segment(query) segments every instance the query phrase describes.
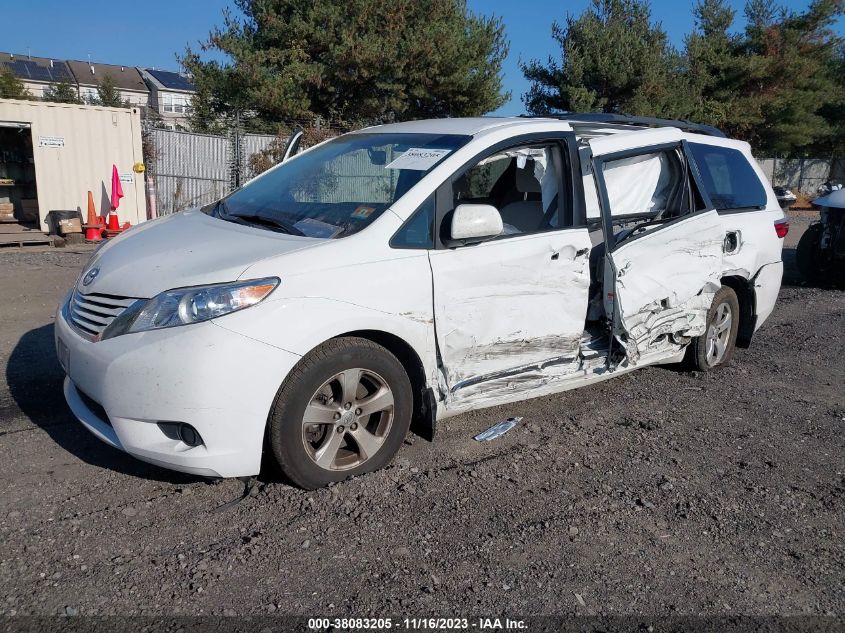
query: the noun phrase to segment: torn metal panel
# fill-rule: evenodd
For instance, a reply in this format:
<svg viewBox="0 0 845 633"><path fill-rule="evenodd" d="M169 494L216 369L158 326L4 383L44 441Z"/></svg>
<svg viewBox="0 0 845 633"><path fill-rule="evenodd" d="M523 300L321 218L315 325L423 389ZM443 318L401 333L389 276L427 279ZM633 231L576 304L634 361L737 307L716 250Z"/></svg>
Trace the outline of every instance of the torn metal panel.
<svg viewBox="0 0 845 633"><path fill-rule="evenodd" d="M447 404L478 404L518 394L522 392L529 393L551 384L557 384L569 379L584 378L588 373L583 360L578 356L565 362L545 364L541 363L531 366L520 367L518 371L511 372L505 371L484 376L482 380L468 380L452 392L447 399ZM604 367L604 360L589 364L597 369Z"/></svg>
<svg viewBox="0 0 845 633"><path fill-rule="evenodd" d="M707 314L716 291L701 292L702 293L679 306L668 308L661 302L654 302L641 311L628 317L624 335L618 336L618 340L624 345L628 359L632 363L638 362L640 356L648 351L678 350L688 343L690 339L705 334Z"/></svg>
<svg viewBox="0 0 845 633"><path fill-rule="evenodd" d="M561 392L599 382L615 376L624 374L643 366L669 361L677 362L677 353L671 350L659 350L642 355L639 364L624 363L612 368L607 367L604 354L595 354L588 359L584 353L577 370L570 366L554 368L548 368L544 371L524 374L517 377L503 377L460 390L460 398L448 399L443 407L438 409L441 419L479 408L507 404Z"/></svg>
<svg viewBox="0 0 845 633"><path fill-rule="evenodd" d="M450 393L454 393L463 388L495 378L512 376L533 371L541 371L548 367L577 363L581 336L549 336L532 339L500 339L491 344L479 346L472 346L472 341L468 341L471 353L467 353L462 362L451 371ZM484 374L483 370L497 364L501 369Z"/></svg>
<svg viewBox="0 0 845 633"><path fill-rule="evenodd" d="M435 328L445 382L447 398L460 398L475 385L505 380L504 376L540 371L561 371L561 367L571 365L577 367L579 346L586 314L589 279L588 256L591 242L585 228L570 231L536 234L486 242L473 247L431 252L430 260L434 277Z"/></svg>
<svg viewBox="0 0 845 633"><path fill-rule="evenodd" d="M724 234L720 218L715 211L694 215L624 242L612 254L606 272L613 276L605 281L613 283L613 289L609 297L614 316L614 332L624 345L630 362L636 363L643 354L686 344L690 338L702 335L705 330L707 312L719 287L722 273L722 249Z"/></svg>

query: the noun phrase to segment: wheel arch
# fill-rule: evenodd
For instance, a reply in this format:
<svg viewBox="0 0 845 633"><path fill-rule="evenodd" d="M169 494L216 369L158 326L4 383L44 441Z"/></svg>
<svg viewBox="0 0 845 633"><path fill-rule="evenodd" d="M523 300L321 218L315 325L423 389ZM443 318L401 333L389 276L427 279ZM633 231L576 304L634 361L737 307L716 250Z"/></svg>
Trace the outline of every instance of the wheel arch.
<svg viewBox="0 0 845 633"><path fill-rule="evenodd" d="M395 355L405 369L411 382L414 401L413 406L414 413L411 424L411 432L433 441L436 413L436 401L434 397L433 390L429 387L424 365L419 355L412 345L397 335L381 330L367 329L350 331L340 334L332 338L351 337L356 337L369 340L383 347Z"/></svg>
<svg viewBox="0 0 845 633"><path fill-rule="evenodd" d="M749 348L755 328L755 307L756 297L752 281L738 275L729 275L721 278L721 284L734 290L738 300L740 311L737 335L736 346L742 348Z"/></svg>
<svg viewBox="0 0 845 633"><path fill-rule="evenodd" d="M371 341L383 347L392 353L397 358L404 368L411 382L413 397L413 416L411 424L411 431L425 439L432 440L434 436L437 405L433 390L428 383L424 364L418 352L407 340L393 333L376 329L358 329L335 334L313 346L304 354L300 360L305 359L318 348L330 340L349 337L356 337ZM280 392L285 382L278 387Z"/></svg>

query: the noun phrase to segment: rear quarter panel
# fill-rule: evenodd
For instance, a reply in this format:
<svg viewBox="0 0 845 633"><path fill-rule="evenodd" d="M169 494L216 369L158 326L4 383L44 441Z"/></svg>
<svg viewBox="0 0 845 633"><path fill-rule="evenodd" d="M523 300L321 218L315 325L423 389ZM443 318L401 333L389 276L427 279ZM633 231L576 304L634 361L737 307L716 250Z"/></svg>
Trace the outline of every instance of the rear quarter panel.
<svg viewBox="0 0 845 633"><path fill-rule="evenodd" d="M723 211L719 213L726 233L733 231L740 234L740 248L723 256L723 276L738 276L748 280L755 280L755 293L760 309L755 308L759 325L769 314L779 291L782 274L782 254L783 240L777 236L773 224L784 216L770 183L752 154L749 144L742 141L700 135L686 134L689 142L727 147L740 151L746 158L766 191L767 200L765 209L735 212ZM765 275L759 275L765 266Z"/></svg>

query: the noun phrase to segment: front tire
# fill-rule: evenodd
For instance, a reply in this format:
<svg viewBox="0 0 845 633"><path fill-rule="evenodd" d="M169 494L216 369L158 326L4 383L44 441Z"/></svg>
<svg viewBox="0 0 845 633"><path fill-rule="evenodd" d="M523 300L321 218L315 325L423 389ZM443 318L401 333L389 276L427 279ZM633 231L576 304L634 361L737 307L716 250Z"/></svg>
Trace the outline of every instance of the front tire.
<svg viewBox="0 0 845 633"><path fill-rule="evenodd" d="M701 371L709 371L729 364L734 354L740 315L738 298L734 290L726 286L722 286L715 296L707 315L707 325L704 335L694 338L687 352L687 361L691 369Z"/></svg>
<svg viewBox="0 0 845 633"><path fill-rule="evenodd" d="M411 421L413 396L409 378L399 360L385 348L369 340L355 337L343 337L328 341L310 353L292 370L279 391L269 421L269 439L274 456L284 474L295 484L306 489L315 489L333 482L380 469L389 463L404 441Z"/></svg>

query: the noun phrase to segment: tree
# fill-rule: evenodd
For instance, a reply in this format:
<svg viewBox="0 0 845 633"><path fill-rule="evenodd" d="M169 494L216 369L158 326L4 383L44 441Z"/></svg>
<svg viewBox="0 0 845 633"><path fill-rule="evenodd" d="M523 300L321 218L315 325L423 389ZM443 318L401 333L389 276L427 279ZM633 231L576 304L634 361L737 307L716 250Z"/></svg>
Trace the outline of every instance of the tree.
<svg viewBox="0 0 845 633"><path fill-rule="evenodd" d="M831 64L831 74L835 79L838 98L820 108L819 112L831 127L831 132L826 138L820 139L816 142L816 149L823 155L837 158L845 156L845 47L841 47L838 57Z"/></svg>
<svg viewBox="0 0 845 633"><path fill-rule="evenodd" d="M581 16L568 18L564 27L555 24L552 32L562 51L560 62L550 59L546 66L536 61L523 65L523 72L533 83L523 98L530 111L540 113L552 110L599 110L694 120L723 128L729 135L749 141L757 153L782 156L802 156L817 152L835 152L845 146L845 43L833 28L837 17L843 15L844 0L812 0L805 12L789 12L772 0L748 0L744 12L747 27L740 33L733 30L735 14L725 0L699 0L694 8L696 29L686 37L681 55L667 46L665 33L649 21L647 0L595 0Z"/></svg>
<svg viewBox="0 0 845 633"><path fill-rule="evenodd" d="M110 76L106 75L98 82L96 90L98 95L85 98L88 105L96 105L108 107L114 107L129 108L131 105L128 100L123 97Z"/></svg>
<svg viewBox="0 0 845 633"><path fill-rule="evenodd" d="M32 95L26 88L23 82L9 69L5 67L0 67L0 98L15 99L31 99Z"/></svg>
<svg viewBox="0 0 845 633"><path fill-rule="evenodd" d="M465 0L343 0L235 0L242 17L225 12L223 26L213 29L203 49L225 53L228 62L205 61L189 48L181 60L197 85L194 119L238 111L254 115L253 122L277 123L320 117L332 123L373 122L436 116L473 116L494 110L510 98L502 89L501 68L508 49L501 20L476 16L468 11Z"/></svg>
<svg viewBox="0 0 845 633"><path fill-rule="evenodd" d="M72 84L67 81L62 81L56 84L52 84L45 89L43 96L44 101L63 103L80 104L83 102L79 97L77 90Z"/></svg>
<svg viewBox="0 0 845 633"><path fill-rule="evenodd" d="M195 92L191 100L191 110L188 118L191 131L221 135L226 134L226 126L223 118L228 108L226 101L220 98L220 93L215 93L214 85L223 85L215 79L207 78L198 86L195 80Z"/></svg>
<svg viewBox="0 0 845 633"><path fill-rule="evenodd" d="M656 115L671 115L682 107L677 101L677 95L683 92L678 84L680 56L669 46L666 34L659 25L652 25L647 0L592 0L591 6L578 17L568 16L563 24L553 22L552 36L561 49L560 61L550 57L545 65L537 59L520 66L524 74L532 83L523 100L530 113L541 114L556 111L598 111Z"/></svg>
<svg viewBox="0 0 845 633"><path fill-rule="evenodd" d="M746 7L747 26L743 48L747 63L744 80L741 84L739 105L746 125L729 126L733 132L752 143L760 151L775 155L807 155L817 147L826 145L834 131L832 123L839 123L825 118L825 112L833 112L842 102L841 78L835 74L844 39L833 30L835 19L843 13L843 0L813 0L805 13L789 12L764 0L750 0Z"/></svg>
<svg viewBox="0 0 845 633"><path fill-rule="evenodd" d="M742 53L742 38L730 32L736 14L724 0L699 0L694 8L695 30L685 38L685 73L689 99L689 109L685 114L686 118L719 127L728 127L746 114L737 106L740 95L739 88L745 78L747 64Z"/></svg>

